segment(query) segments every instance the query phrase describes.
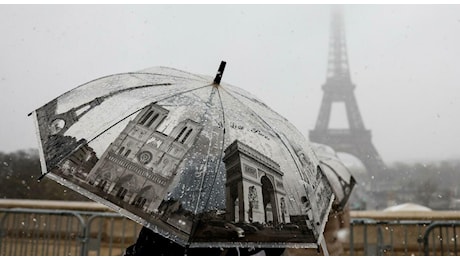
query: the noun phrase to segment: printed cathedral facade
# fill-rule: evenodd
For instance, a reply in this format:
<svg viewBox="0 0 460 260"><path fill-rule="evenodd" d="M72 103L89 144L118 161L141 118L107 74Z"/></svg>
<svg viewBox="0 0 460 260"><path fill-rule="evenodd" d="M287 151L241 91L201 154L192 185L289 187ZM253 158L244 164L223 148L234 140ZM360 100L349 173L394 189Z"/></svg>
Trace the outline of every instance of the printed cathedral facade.
<svg viewBox="0 0 460 260"><path fill-rule="evenodd" d="M176 169L194 142L201 130L201 126L189 119L180 122L172 129L170 136L156 130L168 115L169 111L153 103L146 107L132 120L128 124L120 134L110 145L88 176L89 183L119 200L142 209L147 212L156 211L165 196L176 173Z"/></svg>

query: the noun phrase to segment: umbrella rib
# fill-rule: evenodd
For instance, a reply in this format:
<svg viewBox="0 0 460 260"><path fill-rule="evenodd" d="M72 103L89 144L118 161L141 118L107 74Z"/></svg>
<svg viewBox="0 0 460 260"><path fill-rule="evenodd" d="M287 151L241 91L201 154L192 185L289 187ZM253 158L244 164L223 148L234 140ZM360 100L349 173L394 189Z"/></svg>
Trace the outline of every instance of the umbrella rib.
<svg viewBox="0 0 460 260"><path fill-rule="evenodd" d="M215 88L217 89L217 92L222 113L222 122L223 128L222 143L224 143L225 137L225 132L226 134L225 127L225 114L223 106L222 99L220 95L219 88ZM214 187L214 184L221 164L221 160L218 160L218 164L216 170L216 172L214 172L214 179L213 179L211 187ZM222 156L224 152L224 145L222 145L221 148L220 154L218 158L222 158ZM209 201L209 200L211 196L209 195L205 203L205 205L208 205Z"/></svg>
<svg viewBox="0 0 460 260"><path fill-rule="evenodd" d="M127 88L114 91L102 96L97 97L91 101L87 103L83 104L78 107L79 108L83 107L89 104L95 103L95 105L97 105L101 103L106 99L122 93L139 89L147 88L151 87L168 86L172 85L172 83L162 83L160 84L154 84L144 85L132 87ZM88 110L84 112L79 115L81 116L89 111ZM185 92L179 92L179 94L183 93ZM140 109L135 112L142 110ZM202 85L200 88L203 87Z"/></svg>
<svg viewBox="0 0 460 260"><path fill-rule="evenodd" d="M181 72L187 74L200 78L207 81L208 79L204 77L201 75L195 74L185 71L174 68L160 66L159 68L164 68L173 70ZM154 74L156 73L151 73ZM146 73L148 73L147 71ZM161 73L160 75L162 75Z"/></svg>
<svg viewBox="0 0 460 260"><path fill-rule="evenodd" d="M283 116L279 114L274 110L270 107L268 106L264 103L259 100L256 99L245 95L241 93L234 91L230 89L227 89L227 92L231 92L232 93L240 96L256 103L257 103L267 109L278 115L281 119L275 118L270 117L270 118L275 120L280 121L284 120L284 122L288 122L290 120L288 120Z"/></svg>
<svg viewBox="0 0 460 260"><path fill-rule="evenodd" d="M139 72L128 72L126 73L117 73L109 75L104 76L96 79L91 80L87 82L77 86L74 88L67 91L60 95L61 96L63 96L79 88L91 83L104 79L117 76L130 75L140 74L153 75L165 76L175 78L186 79L196 81L200 81L198 80L193 78L189 78L171 75L157 73ZM200 76L201 79L206 80L208 80L201 77ZM30 116L31 114L32 113L27 114ZM195 74L191 74L189 75L193 75ZM176 70L179 71L181 70Z"/></svg>
<svg viewBox="0 0 460 260"><path fill-rule="evenodd" d="M152 75L165 76L173 78L178 78L183 79L199 81L196 79L183 77L165 74L158 73L140 72L126 72L124 73L117 73L109 75L108 75L95 79L89 81L74 88L75 89L93 82L107 78L117 76L130 75L130 76L138 74L141 75L141 74ZM71 91L74 89L67 91L66 93ZM194 74L189 74L192 75Z"/></svg>
<svg viewBox="0 0 460 260"><path fill-rule="evenodd" d="M195 78L187 78L187 77L171 75L159 73L140 72L128 72L130 73L125 73L115 74L111 76L123 75L124 74L133 76L134 75L151 75L164 76L181 79L186 79L188 80L201 81ZM206 81L210 80L198 75L193 74L189 73L192 76L198 77L200 79Z"/></svg>
<svg viewBox="0 0 460 260"><path fill-rule="evenodd" d="M197 201L197 203L195 207L195 214L197 213L200 202L201 195L201 191L203 187L205 178L206 178L206 174L203 174L203 176L201 179L198 196ZM216 89L217 88L213 88L213 92L212 90L211 93L209 97L209 101L210 103L215 95ZM209 156L210 150L212 146L211 141L210 144L208 148L208 153L207 153ZM206 173L207 165L208 165L208 161L207 160L205 165L204 172L205 173ZM209 112L210 108L208 106L208 108L205 112L206 115ZM208 196L208 198L206 201L205 206L208 203L210 196ZM220 159L219 161L219 166L220 164Z"/></svg>
<svg viewBox="0 0 460 260"><path fill-rule="evenodd" d="M256 115L258 119L268 126L277 136L288 151L295 164L296 167L299 172L300 173L302 173L299 163L296 159L291 151L292 147L289 143L289 145L285 142L289 142L287 139L286 141L282 138L281 134L276 131L262 118L252 109L244 104L241 100L236 97L226 90L223 91L225 91L232 97L239 102L244 106L251 111ZM310 183L308 176L305 176L308 179L304 180L304 174L299 174L300 178L308 183ZM305 186L306 185L303 185L305 189L306 194L310 196L310 193ZM331 206L333 201L331 200L328 207L330 209ZM327 215L326 215L323 220L327 218ZM324 229L324 226L321 228ZM334 196L333 193L332 196Z"/></svg>
<svg viewBox="0 0 460 260"><path fill-rule="evenodd" d="M139 89L151 87L166 86L172 85L172 83L162 83L158 84L152 84L136 86L118 90L116 90L105 95L97 97L88 102L78 106L77 109L81 108L88 105L94 106L92 105L98 105L104 101L104 99L117 95L124 92L131 91ZM84 114L89 111L85 111L84 113L80 115L80 116ZM28 114L29 117L32 113L32 112ZM62 95L64 95L71 91L69 91Z"/></svg>
<svg viewBox="0 0 460 260"><path fill-rule="evenodd" d="M159 84L155 84L143 85L139 86L131 87L124 89L114 91L102 96L96 98L92 101L88 102L90 103L94 101L96 101L96 104L99 104L106 99L122 93L139 89L147 88L151 87L168 86L173 85L170 83L163 83ZM80 107L82 107L88 104L88 103L84 104L79 106ZM83 114L85 113L89 111L85 111ZM82 115L82 114L80 115L81 117Z"/></svg>
<svg viewBox="0 0 460 260"><path fill-rule="evenodd" d="M59 162L54 165L58 165L68 158L71 155L77 151L83 146L87 144L88 144L113 127L121 122L127 118L140 111L142 108L135 111L121 119L91 139L90 140L79 145L71 151L69 152L64 156L62 158ZM38 179L39 182L44 176L48 174L51 170L41 175Z"/></svg>
<svg viewBox="0 0 460 260"><path fill-rule="evenodd" d="M222 99L218 88L214 88L217 92L217 94L221 108L222 114L223 131L222 140L222 144L224 143L226 130L225 132L225 115L223 107ZM200 186L200 191L199 195L195 209L195 213L194 216L196 216L200 200L201 191L203 187L204 181L205 176L203 176ZM214 187L214 184L221 165L221 160L219 159L218 162L212 183L211 187ZM196 231L198 225L197 223L192 226L192 229L190 233L190 239ZM212 189L211 189L205 202L204 204L205 208L209 203L211 196ZM224 145L222 145L219 157L218 158L222 158L222 157L224 150ZM210 99L214 94L214 90L211 94Z"/></svg>
<svg viewBox="0 0 460 260"><path fill-rule="evenodd" d="M160 102L166 99L168 99L175 96L190 92L201 89L207 87L211 86L209 85L204 85L206 86L202 86L192 89L181 91L168 96L156 101L156 102ZM96 136L91 139L88 143L92 141L110 129L130 116L138 112L144 108L140 108L127 116L118 121L109 127L105 130L100 133Z"/></svg>
<svg viewBox="0 0 460 260"><path fill-rule="evenodd" d="M297 161L291 151L290 146L293 147L290 145L288 146L284 140L281 136L281 134L277 131L259 115L254 110L249 107L242 101L227 90L226 89L222 89L226 92L232 97L253 113L257 118L271 130L272 130L283 144L288 151L290 155L295 163L296 167L299 172L302 172ZM301 178L303 178L302 175L303 174L300 174Z"/></svg>
<svg viewBox="0 0 460 260"><path fill-rule="evenodd" d="M282 143L289 153L289 154L293 160L297 169L299 173L302 173L302 171L298 161L296 159L291 150L292 149L292 145L285 143L290 141L286 140L286 142L282 137L280 133L271 127L271 125L267 123L264 119L242 101L233 95L228 91L224 89L227 93L237 101L239 102L245 107L249 110L252 111L255 116L270 129L273 131ZM305 182L310 183L308 176L304 176L308 179L304 180L303 174L299 174L301 180ZM305 186L304 184L303 186L307 195L311 195L310 193ZM332 204L332 200L330 204L329 206L333 205ZM324 217L327 218L327 216Z"/></svg>
<svg viewBox="0 0 460 260"><path fill-rule="evenodd" d="M129 117L143 109L144 108L140 108L129 114L113 124L92 138L88 141L84 143L79 145L71 151L64 156L62 158L59 162L54 165L57 165L61 163L76 151L82 147L83 145L88 144L90 143L103 134L121 122L125 120ZM208 85L198 87L193 89L186 90L175 93L174 94L163 98L155 102L159 102L161 101L181 94L190 92L201 89L207 87L212 86L212 84L206 84ZM37 181L40 181L46 175L51 171L48 171L40 176ZM110 96L114 94L112 93L109 94L100 98L105 98ZM156 85L148 85L146 86L139 86L136 88L154 86ZM159 84L162 85L170 85L170 83L166 83L168 84Z"/></svg>

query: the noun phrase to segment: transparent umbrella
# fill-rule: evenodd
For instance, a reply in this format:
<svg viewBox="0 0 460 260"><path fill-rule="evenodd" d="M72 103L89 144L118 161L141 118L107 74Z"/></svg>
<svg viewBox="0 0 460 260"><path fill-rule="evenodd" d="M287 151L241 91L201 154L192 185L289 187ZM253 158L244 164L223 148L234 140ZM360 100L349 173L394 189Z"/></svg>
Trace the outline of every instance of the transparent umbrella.
<svg viewBox="0 0 460 260"><path fill-rule="evenodd" d="M340 159L333 148L324 144L315 143L311 143L312 147L316 154L319 159L322 170L326 176L332 188L335 198L333 205L333 209L337 211L342 211L348 202L353 189L356 183L356 181L351 172Z"/></svg>
<svg viewBox="0 0 460 260"><path fill-rule="evenodd" d="M99 78L72 89L31 113L35 119L40 147L43 175L48 177L120 213L181 245L193 247L317 247L321 242L323 229L334 198L331 186L320 169L320 163L306 140L292 124L249 93L242 89L220 82L226 63L222 62L215 77L197 75L171 68L157 67L135 72L117 74Z"/></svg>

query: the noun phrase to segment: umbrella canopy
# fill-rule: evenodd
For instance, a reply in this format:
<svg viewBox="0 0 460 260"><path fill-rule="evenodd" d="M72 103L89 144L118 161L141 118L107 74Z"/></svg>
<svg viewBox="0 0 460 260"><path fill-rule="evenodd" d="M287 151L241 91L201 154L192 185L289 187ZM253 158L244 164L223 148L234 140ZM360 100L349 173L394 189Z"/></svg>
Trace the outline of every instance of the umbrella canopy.
<svg viewBox="0 0 460 260"><path fill-rule="evenodd" d="M306 140L292 124L249 93L239 88L220 82L225 65L223 61L215 78L190 73L171 68L157 67L135 72L116 74L93 80L67 92L33 112L38 132L43 173L48 177L94 200L104 204L160 234L184 246L239 247L259 246L270 247L316 247L321 242L323 229L334 198L330 184L321 170L319 161Z"/></svg>
<svg viewBox="0 0 460 260"><path fill-rule="evenodd" d="M311 143L312 147L319 159L321 167L329 182L335 195L335 199L333 205L334 210L339 211L343 210L348 201L354 187L356 183L355 179L347 166L340 160L335 151L332 147L323 144L315 143Z"/></svg>

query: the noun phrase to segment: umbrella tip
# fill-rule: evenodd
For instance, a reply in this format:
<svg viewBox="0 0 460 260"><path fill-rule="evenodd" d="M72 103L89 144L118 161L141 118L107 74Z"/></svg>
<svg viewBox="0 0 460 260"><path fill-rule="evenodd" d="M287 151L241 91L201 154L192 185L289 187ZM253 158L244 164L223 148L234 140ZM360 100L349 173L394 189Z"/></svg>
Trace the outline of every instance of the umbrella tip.
<svg viewBox="0 0 460 260"><path fill-rule="evenodd" d="M220 84L221 80L225 67L226 63L225 61L221 61L220 65L215 78L213 83L216 84Z"/></svg>
<svg viewBox="0 0 460 260"><path fill-rule="evenodd" d="M45 176L47 173L42 173L44 174L40 174L42 175L38 177L37 182L41 182L41 181Z"/></svg>

